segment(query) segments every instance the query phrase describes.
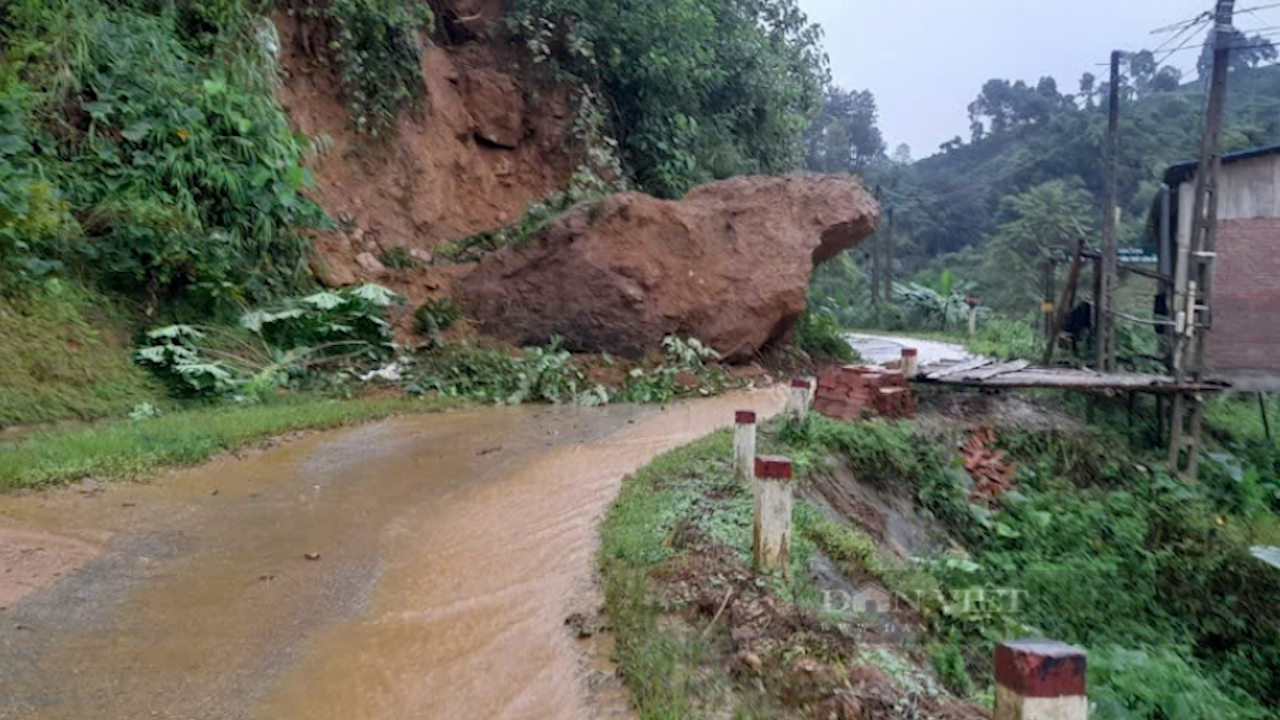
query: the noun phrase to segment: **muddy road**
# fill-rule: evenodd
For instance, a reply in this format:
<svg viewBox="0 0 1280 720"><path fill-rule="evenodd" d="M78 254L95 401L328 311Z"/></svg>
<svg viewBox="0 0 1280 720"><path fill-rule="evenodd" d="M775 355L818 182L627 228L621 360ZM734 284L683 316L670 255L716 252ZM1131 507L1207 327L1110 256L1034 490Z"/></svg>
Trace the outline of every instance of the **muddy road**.
<svg viewBox="0 0 1280 720"><path fill-rule="evenodd" d="M588 698L581 650L563 625L570 612L594 609L591 572L598 525L622 478L659 453L731 423L735 408L775 413L785 401L781 391L763 391L667 407L483 409L399 419L361 428L318 435L140 484L78 487L53 493L0 497L0 718L85 720L198 719L380 720L384 719L593 718L616 711Z"/></svg>

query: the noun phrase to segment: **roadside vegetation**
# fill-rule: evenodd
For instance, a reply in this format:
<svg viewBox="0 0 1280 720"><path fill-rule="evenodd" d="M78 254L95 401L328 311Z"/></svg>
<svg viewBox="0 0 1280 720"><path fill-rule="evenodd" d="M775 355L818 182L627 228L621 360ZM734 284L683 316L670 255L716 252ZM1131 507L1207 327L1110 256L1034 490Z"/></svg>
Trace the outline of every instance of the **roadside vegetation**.
<svg viewBox="0 0 1280 720"><path fill-rule="evenodd" d="M993 500L974 494L974 482L952 449L966 438L966 425L926 411L917 423L842 423L815 416L803 423L775 422L762 429L762 452L790 455L801 468L791 583L750 571L752 492L731 477L731 436L725 432L671 453L628 479L605 523L600 560L622 668L645 718L737 711L742 717L827 717L834 697L874 703L886 692L918 702L916 717L952 717L949 697L990 704L993 648L1002 639L1042 634L1089 649L1092 717L1110 720L1200 720L1274 717L1280 657L1280 571L1255 557L1256 546L1277 544L1280 489L1272 472L1280 447L1244 420L1245 402L1225 398L1211 412L1223 441L1196 485L1176 480L1163 468L1162 451L1133 433L1134 447L1126 445L1123 412L1102 407L1093 430L1071 425L1053 431L998 427L999 418L965 418L996 423L1000 446L1017 466L1017 489ZM933 549L905 558L888 549L866 517L839 516L828 498L834 477L885 497L908 497L940 536ZM870 580L907 603L912 634L901 642L865 635L866 617L832 614L820 600L828 581L809 572L814 558L825 558L862 587ZM761 650L738 626L744 603L765 602L782 627ZM867 663L890 679L868 685ZM808 694L795 692L800 676L810 682Z"/></svg>
<svg viewBox="0 0 1280 720"><path fill-rule="evenodd" d="M0 491L41 488L83 480L102 481L140 478L167 468L199 464L223 452L232 452L293 431L330 429L383 419L395 415L438 411L457 403L441 399L351 400L296 398L249 406L228 406L163 413L146 404L135 408L134 417L69 430L40 433L16 442L0 443Z"/></svg>
<svg viewBox="0 0 1280 720"><path fill-rule="evenodd" d="M21 297L0 297L0 411L0 427L66 420L85 420L126 415L134 405L145 402L161 403L163 388L144 369L133 363L127 313L101 295L62 281L50 281L37 290Z"/></svg>

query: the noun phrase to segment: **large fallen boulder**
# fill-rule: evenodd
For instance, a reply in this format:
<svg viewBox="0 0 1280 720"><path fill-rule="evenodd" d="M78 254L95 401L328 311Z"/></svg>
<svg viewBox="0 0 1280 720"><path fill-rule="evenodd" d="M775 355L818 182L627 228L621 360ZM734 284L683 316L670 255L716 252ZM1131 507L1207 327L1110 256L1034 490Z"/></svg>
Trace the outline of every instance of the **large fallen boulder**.
<svg viewBox="0 0 1280 720"><path fill-rule="evenodd" d="M656 348L667 335L699 338L732 359L744 359L788 336L805 309L807 287L814 269L876 232L880 207L852 176L796 175L778 178L742 177L701 186L679 201L665 201L639 193L626 193L568 212L538 234L528 245L489 254L458 286L458 299L486 333L520 344L543 344L560 335L569 349L637 356Z"/></svg>

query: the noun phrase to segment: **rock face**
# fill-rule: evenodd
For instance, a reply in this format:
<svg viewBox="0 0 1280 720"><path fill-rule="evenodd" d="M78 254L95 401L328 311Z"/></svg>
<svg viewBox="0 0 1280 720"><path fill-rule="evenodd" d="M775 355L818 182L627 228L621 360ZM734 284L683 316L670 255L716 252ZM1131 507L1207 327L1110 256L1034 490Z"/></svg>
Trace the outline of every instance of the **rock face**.
<svg viewBox="0 0 1280 720"><path fill-rule="evenodd" d="M524 135L524 117L525 109L523 97L513 78L500 72L480 69L467 72L462 77L462 90L466 107L476 122L474 132L477 139L496 147L511 149L517 148Z"/></svg>
<svg viewBox="0 0 1280 720"><path fill-rule="evenodd" d="M808 285L813 269L876 232L880 208L855 177L797 175L778 178L742 177L702 186L680 201L664 201L637 192L610 197L597 206L574 209L541 232L528 246L503 250L486 257L458 286L458 299L488 333L519 344L544 343L560 335L571 350L608 352L635 357L658 347L664 336L698 337L731 359L743 359L787 337L804 311Z"/></svg>

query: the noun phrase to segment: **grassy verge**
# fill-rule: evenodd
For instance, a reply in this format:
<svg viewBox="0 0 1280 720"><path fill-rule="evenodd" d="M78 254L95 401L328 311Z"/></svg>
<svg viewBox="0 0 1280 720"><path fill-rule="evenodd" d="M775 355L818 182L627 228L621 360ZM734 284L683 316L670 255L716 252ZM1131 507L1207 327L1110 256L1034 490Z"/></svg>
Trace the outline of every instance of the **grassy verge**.
<svg viewBox="0 0 1280 720"><path fill-rule="evenodd" d="M45 487L90 477L99 480L135 478L167 467L198 464L220 452L233 450L292 431L348 426L401 414L427 412L444 408L448 402L430 400L341 401L326 400L298 400L277 404L184 411L146 420L121 420L65 432L53 432L10 444L0 444L0 491Z"/></svg>
<svg viewBox="0 0 1280 720"><path fill-rule="evenodd" d="M891 676L897 696L917 697L916 688L940 684L962 697L988 697L994 645L1013 636L1046 635L1089 649L1091 697L1104 720L1208 720L1270 717L1277 698L1274 669L1280 665L1280 616L1275 607L1280 575L1251 556L1250 546L1276 538L1280 488L1251 456L1209 461L1198 484L1184 484L1161 469L1162 450L1129 450L1110 432L999 430L1000 445L1018 467L1017 490L991 503L973 501L973 482L949 450L958 438L927 437L910 423L838 423L815 417L800 425L765 426L760 452L794 457L802 484L819 477L826 462L837 461L867 488L907 490L963 550L909 563L888 554L859 526L798 503L793 578L805 578L810 558L820 551L850 578L872 577L897 596L933 599L916 605L923 662L876 662L856 645L805 629L804 613L830 623L814 601L816 588L750 572L751 491L736 484L729 471L730 437L725 432L665 455L627 481L604 526L601 562L610 617L618 635L618 660L644 718L701 716L818 717L827 696L795 696L796 657L820 661L805 677L818 678L832 668L853 678L868 662ZM782 616L790 634L765 635L772 648L746 669L738 659L754 647L737 642L742 602L784 605L799 612ZM1258 439L1251 404L1216 408L1234 438ZM744 574L755 595L746 602L738 598ZM1008 590L1017 590L1018 603L1004 602Z"/></svg>
<svg viewBox="0 0 1280 720"><path fill-rule="evenodd" d="M73 419L85 420L127 414L136 403L156 401L163 395L156 382L132 362L127 319L103 297L64 282L53 281L23 299L0 298L0 410L0 427Z"/></svg>
<svg viewBox="0 0 1280 720"><path fill-rule="evenodd" d="M819 550L853 576L874 578L901 596L932 596L938 587L927 574L885 553L874 540L852 524L831 518L803 501L797 503L790 581L751 570L753 507L750 488L734 479L730 465L732 435L723 431L660 457L626 481L603 526L600 565L606 593L606 610L617 637L617 662L644 720L693 717L787 718L844 717L852 705L847 678L879 678L870 689L855 682L857 691L903 703L903 713L955 706L955 702L928 671L899 651L869 642L864 630L822 612L820 591L809 578L810 561ZM761 434L761 452L791 455L799 463L801 476L823 465L818 448L809 444L811 437L841 430L838 424L820 419L803 432L770 423ZM894 433L888 424L875 424L876 437ZM772 618L752 624L761 613ZM879 456L868 463L884 464Z"/></svg>

